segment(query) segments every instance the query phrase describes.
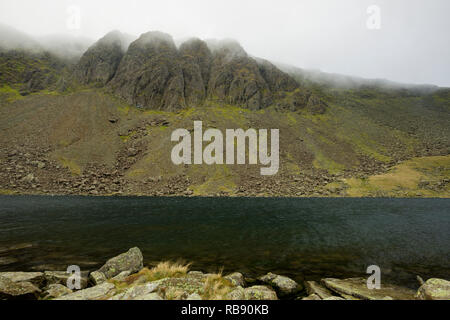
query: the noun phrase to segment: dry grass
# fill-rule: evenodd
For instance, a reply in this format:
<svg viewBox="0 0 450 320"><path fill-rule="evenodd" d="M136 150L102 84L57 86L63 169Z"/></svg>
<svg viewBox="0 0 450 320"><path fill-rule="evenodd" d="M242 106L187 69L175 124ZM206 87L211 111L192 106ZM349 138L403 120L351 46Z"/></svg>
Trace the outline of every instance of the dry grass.
<svg viewBox="0 0 450 320"><path fill-rule="evenodd" d="M189 270L191 264L184 264L180 262L172 262L168 261L159 263L156 267L150 269L146 268L143 269L138 273L130 276L125 279L125 283L131 284L137 280L140 279L144 280L148 282L154 281L166 278L176 278L185 276Z"/></svg>
<svg viewBox="0 0 450 320"><path fill-rule="evenodd" d="M208 276L205 282L203 290L202 298L205 300L227 300L228 294L235 288L230 281L222 276L222 272L219 273Z"/></svg>

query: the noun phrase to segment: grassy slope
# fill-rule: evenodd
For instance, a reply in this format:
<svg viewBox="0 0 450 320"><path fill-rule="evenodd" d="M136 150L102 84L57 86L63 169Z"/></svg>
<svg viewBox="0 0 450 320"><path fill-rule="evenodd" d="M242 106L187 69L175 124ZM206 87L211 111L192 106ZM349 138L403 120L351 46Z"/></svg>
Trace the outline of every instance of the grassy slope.
<svg viewBox="0 0 450 320"><path fill-rule="evenodd" d="M450 173L450 155L445 156L441 156L417 158L412 159L400 164L385 174L371 176L366 179L351 178L343 181L344 185L348 186L347 195L353 197L369 196L382 197L450 197L450 185L449 181Z"/></svg>

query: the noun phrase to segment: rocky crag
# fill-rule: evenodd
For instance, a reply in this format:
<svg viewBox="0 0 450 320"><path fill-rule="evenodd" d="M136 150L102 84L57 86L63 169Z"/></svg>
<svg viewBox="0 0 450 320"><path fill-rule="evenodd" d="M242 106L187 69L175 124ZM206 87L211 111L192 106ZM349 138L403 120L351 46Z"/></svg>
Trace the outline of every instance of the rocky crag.
<svg viewBox="0 0 450 320"><path fill-rule="evenodd" d="M107 261L99 270L81 273L78 289L69 289L70 284L76 284L68 273L63 271L23 272L0 272L0 300L30 299L51 300L272 300L285 299L310 300L450 300L450 282L442 279L431 279L421 285L417 292L385 283L380 290L369 290L365 279L360 278L344 279L323 279L320 283L313 281L305 281L302 285L287 277L270 273L255 279L250 279L238 272L224 276L220 274L208 274L198 271L189 271L189 265L165 262L151 268L144 268L142 252L138 248L134 248Z"/></svg>
<svg viewBox="0 0 450 320"><path fill-rule="evenodd" d="M142 35L126 49L125 41L120 33L114 32L107 35L91 47L82 57L75 69L82 83L89 84L106 85L113 93L125 99L128 103L144 109L152 109L174 111L204 104L206 100L237 105L253 110L257 110L275 104L294 110L309 108L315 112L323 112L326 107L325 103L311 93L302 89L294 79L267 61L257 60L249 56L239 44L233 41L222 41L209 44L199 39L192 39L183 43L177 48L171 36L160 32L149 32Z"/></svg>

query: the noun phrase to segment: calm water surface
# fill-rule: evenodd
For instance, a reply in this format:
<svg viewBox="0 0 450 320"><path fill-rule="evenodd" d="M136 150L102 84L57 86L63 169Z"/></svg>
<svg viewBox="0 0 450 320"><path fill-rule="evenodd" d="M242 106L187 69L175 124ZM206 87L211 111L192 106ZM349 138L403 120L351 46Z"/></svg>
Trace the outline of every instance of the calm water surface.
<svg viewBox="0 0 450 320"><path fill-rule="evenodd" d="M366 267L373 264L381 266L383 278L397 283L416 287L415 275L450 278L450 199L260 199L238 198L133 198L2 196L0 200L0 271L52 269L64 269L70 264L76 264L85 269L94 269L113 256L135 246L141 248L146 263L151 264L157 261L182 259L193 263L193 270L216 271L223 266L225 271L240 271L253 278L270 271L287 275L299 280L365 275Z"/></svg>

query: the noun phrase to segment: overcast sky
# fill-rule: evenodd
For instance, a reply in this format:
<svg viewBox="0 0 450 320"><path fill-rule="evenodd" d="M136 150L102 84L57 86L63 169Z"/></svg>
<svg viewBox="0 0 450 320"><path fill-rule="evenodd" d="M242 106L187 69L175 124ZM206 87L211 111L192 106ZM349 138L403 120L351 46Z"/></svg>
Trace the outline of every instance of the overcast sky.
<svg viewBox="0 0 450 320"><path fill-rule="evenodd" d="M0 0L0 22L6 24L33 35L41 35L66 33L96 39L114 29L136 35L153 30L160 30L171 34L175 39L196 36L204 39L213 38L235 38L252 55L304 68L371 78L381 78L410 83L429 83L450 87L450 0L242 0L87 0ZM375 4L381 11L379 20L376 8L368 12L368 8ZM74 8L79 8L80 13L79 26ZM371 27L380 29L368 29L368 19Z"/></svg>

